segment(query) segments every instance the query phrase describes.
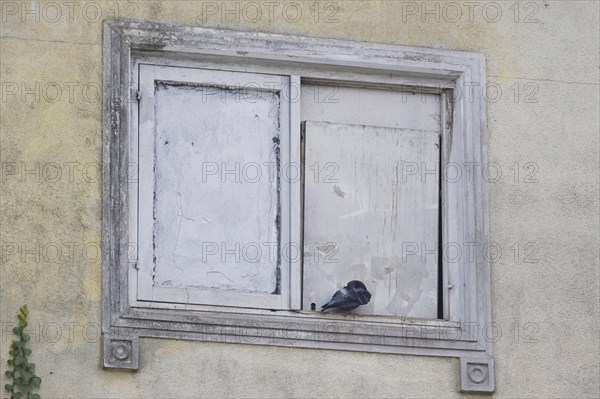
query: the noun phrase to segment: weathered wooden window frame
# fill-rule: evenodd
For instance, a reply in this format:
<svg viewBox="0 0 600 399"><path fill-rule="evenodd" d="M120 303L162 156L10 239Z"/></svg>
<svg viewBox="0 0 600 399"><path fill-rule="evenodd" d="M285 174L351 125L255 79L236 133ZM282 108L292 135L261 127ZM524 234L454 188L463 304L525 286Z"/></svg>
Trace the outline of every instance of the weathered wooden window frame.
<svg viewBox="0 0 600 399"><path fill-rule="evenodd" d="M267 310L139 301L131 283L136 274L135 245L129 223L130 176L137 175L137 164L130 161L130 142L137 115L139 90L135 78L135 70L141 63L168 66L189 66L254 73L265 72L289 76L291 86L306 81L357 86L411 88L440 94L442 111L442 165L484 165L486 161L485 122L486 113L483 98L467 91L485 85L484 55L478 53L378 44L341 40L186 27L129 20L105 22L104 30L104 130L103 167L103 366L109 368L138 369L139 337L152 337L404 354L459 357L461 361L460 389L471 392L494 392L494 367L491 342L484 333L491 322L489 261L484 257L463 257L456 263L443 262L445 320L367 318L352 321L340 316L300 310ZM483 246L488 242L488 196L486 183L479 173L472 178L450 183L442 178L442 243L476 243ZM300 100L289 103L289 138L280 145L289 152L289 162L300 162ZM286 193L289 211L286 229L290 242L301 242L301 220L299 216L302 192L296 184ZM301 264L297 262L289 265L291 291L300 292Z"/></svg>

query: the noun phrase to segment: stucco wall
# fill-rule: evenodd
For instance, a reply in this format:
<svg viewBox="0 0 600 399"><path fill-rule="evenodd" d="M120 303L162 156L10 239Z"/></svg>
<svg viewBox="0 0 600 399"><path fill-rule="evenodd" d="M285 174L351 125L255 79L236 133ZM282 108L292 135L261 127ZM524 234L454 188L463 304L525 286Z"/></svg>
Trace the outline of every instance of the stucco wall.
<svg viewBox="0 0 600 399"><path fill-rule="evenodd" d="M314 2L297 1L295 6L257 2L263 14L258 19L253 8L227 3L233 14L221 15L224 2L161 1L117 3L113 1L69 2L2 1L0 54L1 108L1 217L2 265L0 279L2 338L0 357L3 372L18 306L27 302L30 308L33 357L42 380L42 397L94 397L299 396L458 397L459 367L458 359L384 355L228 344L141 339L141 369L137 372L105 371L100 366L101 263L100 259L101 185L99 174L102 136L102 19L119 15L190 25L275 32L485 52L488 80L500 86L503 95L488 104L489 160L498 164L504 175L490 186L490 238L503 252L491 269L493 318L500 329L494 337L497 397L599 397L598 160L598 67L599 7L596 1L553 1L525 3L444 2L338 1L319 3L319 15L309 8ZM425 6L434 13L421 16ZM536 183L526 177L534 170ZM303 15L295 22L297 6Z"/></svg>

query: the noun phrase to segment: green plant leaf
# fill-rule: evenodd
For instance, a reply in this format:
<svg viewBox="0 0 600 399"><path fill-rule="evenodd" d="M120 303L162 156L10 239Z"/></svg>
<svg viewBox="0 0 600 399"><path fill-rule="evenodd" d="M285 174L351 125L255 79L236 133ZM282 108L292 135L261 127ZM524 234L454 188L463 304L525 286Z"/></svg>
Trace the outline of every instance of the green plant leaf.
<svg viewBox="0 0 600 399"><path fill-rule="evenodd" d="M5 384L5 387L4 385L5 390L10 391L8 392L12 392L13 388L14 387L10 384Z"/></svg>
<svg viewBox="0 0 600 399"><path fill-rule="evenodd" d="M34 376L33 374L25 370L21 370L20 372L24 382L27 383L28 383L30 379Z"/></svg>
<svg viewBox="0 0 600 399"><path fill-rule="evenodd" d="M7 370L6 372L5 370L5 374L8 378L12 378L14 374L13 371L9 370Z"/></svg>
<svg viewBox="0 0 600 399"><path fill-rule="evenodd" d="M35 376L31 379L31 383L34 387L39 388L40 385L42 381L40 377Z"/></svg>

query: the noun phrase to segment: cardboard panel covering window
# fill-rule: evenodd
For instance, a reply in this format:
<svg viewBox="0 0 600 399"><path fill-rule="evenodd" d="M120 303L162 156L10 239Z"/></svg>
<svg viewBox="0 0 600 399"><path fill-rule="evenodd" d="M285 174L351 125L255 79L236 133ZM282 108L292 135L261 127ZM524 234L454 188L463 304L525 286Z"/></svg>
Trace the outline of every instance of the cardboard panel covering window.
<svg viewBox="0 0 600 399"><path fill-rule="evenodd" d="M304 112L323 121L304 121L303 126L305 162L304 202L304 269L303 308L319 307L330 299L331 294L351 280L362 280L374 296L370 303L357 309L358 314L438 318L438 260L436 255L439 238L439 203L440 187L437 168L440 155L440 136L435 116L440 113L429 104L436 104L432 94L428 104L419 100L420 95L407 100L406 93L348 88L343 88L337 92L338 101L316 108L309 100ZM306 92L327 92L326 88L316 86ZM364 124L339 123L345 120L368 123ZM387 111L387 117L376 117ZM414 172L427 169L427 174ZM432 112L424 118L422 113Z"/></svg>
<svg viewBox="0 0 600 399"><path fill-rule="evenodd" d="M278 174L281 159L280 136L284 133L288 114L286 102L281 99L281 90L287 83L286 78L277 76L142 65L140 69L141 104L140 108L139 155L140 164L138 226L139 255L138 300L181 303L279 309L287 307L287 284L282 284L282 274L281 239L281 184Z"/></svg>

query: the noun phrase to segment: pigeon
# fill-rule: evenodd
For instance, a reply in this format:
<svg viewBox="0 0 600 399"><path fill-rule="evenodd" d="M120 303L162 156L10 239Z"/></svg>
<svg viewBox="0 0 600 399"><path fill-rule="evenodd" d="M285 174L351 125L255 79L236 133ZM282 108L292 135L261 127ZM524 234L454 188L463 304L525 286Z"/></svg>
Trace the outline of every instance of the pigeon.
<svg viewBox="0 0 600 399"><path fill-rule="evenodd" d="M357 280L349 281L346 286L336 292L330 301L322 306L321 312L323 312L328 309L336 308L342 311L351 311L359 306L369 303L371 296L363 282Z"/></svg>

